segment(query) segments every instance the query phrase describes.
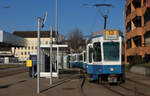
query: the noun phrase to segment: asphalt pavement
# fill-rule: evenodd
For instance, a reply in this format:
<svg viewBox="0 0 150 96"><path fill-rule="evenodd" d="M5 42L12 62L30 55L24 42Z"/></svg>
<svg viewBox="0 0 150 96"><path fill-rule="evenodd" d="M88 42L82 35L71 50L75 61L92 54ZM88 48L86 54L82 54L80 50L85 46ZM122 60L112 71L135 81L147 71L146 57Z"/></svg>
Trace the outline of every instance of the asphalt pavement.
<svg viewBox="0 0 150 96"><path fill-rule="evenodd" d="M120 96L120 95L105 88L101 85L96 83L91 83L86 80L85 81L84 85L81 89L81 83L82 85L83 78L80 78L79 70L75 71L68 70L71 72L65 72L65 74L61 74L60 78L53 78L53 85L50 85L49 82L49 78L41 78L40 81L40 94L37 94L37 90L36 92L37 86L36 88L37 83L36 80L38 79L29 77L28 72L22 73L16 75L4 77L5 78L0 78L0 96ZM150 78L148 77L144 77L140 75L130 74L132 73L128 73L125 75L129 75L126 77L135 80L139 82L144 82L144 79L146 84L149 84Z"/></svg>

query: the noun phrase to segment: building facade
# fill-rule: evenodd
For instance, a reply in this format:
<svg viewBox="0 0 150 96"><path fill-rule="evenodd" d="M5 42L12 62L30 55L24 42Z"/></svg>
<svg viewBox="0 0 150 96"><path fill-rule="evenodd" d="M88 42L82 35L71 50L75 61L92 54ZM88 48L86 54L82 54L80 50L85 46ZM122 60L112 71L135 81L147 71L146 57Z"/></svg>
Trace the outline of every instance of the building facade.
<svg viewBox="0 0 150 96"><path fill-rule="evenodd" d="M125 63L132 63L134 61L146 61L150 60L150 0L126 0L125 13Z"/></svg>
<svg viewBox="0 0 150 96"><path fill-rule="evenodd" d="M13 46L12 51L15 56L16 57L20 60L18 61L27 61L25 60L29 59L30 53L37 53L37 43L38 45L37 40L37 31L15 31L13 34L21 37L25 39L26 41L26 46L24 47L14 47ZM41 31L40 37L41 45L42 46L48 45L49 47L50 41L50 32L48 31ZM53 37L52 35L53 39L53 43L55 43L56 39L55 40L55 35L54 33L56 32L53 32Z"/></svg>

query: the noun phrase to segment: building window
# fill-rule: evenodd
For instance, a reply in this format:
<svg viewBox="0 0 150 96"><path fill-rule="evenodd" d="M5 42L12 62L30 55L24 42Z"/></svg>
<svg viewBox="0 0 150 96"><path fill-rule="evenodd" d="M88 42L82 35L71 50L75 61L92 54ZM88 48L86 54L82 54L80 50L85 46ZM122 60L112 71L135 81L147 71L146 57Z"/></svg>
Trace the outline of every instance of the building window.
<svg viewBox="0 0 150 96"><path fill-rule="evenodd" d="M26 56L26 51L25 54Z"/></svg>
<svg viewBox="0 0 150 96"><path fill-rule="evenodd" d="M131 12L131 4L129 4L126 11L126 16L128 16Z"/></svg>
<svg viewBox="0 0 150 96"><path fill-rule="evenodd" d="M143 6L147 5L146 4L146 0L143 0Z"/></svg>
<svg viewBox="0 0 150 96"><path fill-rule="evenodd" d="M30 46L28 48L30 51Z"/></svg>
<svg viewBox="0 0 150 96"><path fill-rule="evenodd" d="M131 40L132 39L128 39L127 42L127 49L131 48L132 47Z"/></svg>
<svg viewBox="0 0 150 96"><path fill-rule="evenodd" d="M21 55L23 55L23 52L21 52Z"/></svg>
<svg viewBox="0 0 150 96"><path fill-rule="evenodd" d="M141 27L141 16L137 16L132 20L135 27Z"/></svg>
<svg viewBox="0 0 150 96"><path fill-rule="evenodd" d="M147 9L144 15L144 24L145 26L147 22L150 21L150 8L147 8Z"/></svg>
<svg viewBox="0 0 150 96"><path fill-rule="evenodd" d="M48 45L48 41L46 41L45 44Z"/></svg>
<svg viewBox="0 0 150 96"><path fill-rule="evenodd" d="M149 32L145 32L147 33L144 35L145 46L150 45L150 31Z"/></svg>
<svg viewBox="0 0 150 96"><path fill-rule="evenodd" d="M140 8L141 6L141 0L133 0L132 3L135 9L136 8Z"/></svg>
<svg viewBox="0 0 150 96"><path fill-rule="evenodd" d="M126 28L126 29L128 33L131 29L131 22L132 21L128 22Z"/></svg>
<svg viewBox="0 0 150 96"><path fill-rule="evenodd" d="M137 36L133 37L133 40L137 48L138 47L142 45L141 42L142 44L141 36Z"/></svg>

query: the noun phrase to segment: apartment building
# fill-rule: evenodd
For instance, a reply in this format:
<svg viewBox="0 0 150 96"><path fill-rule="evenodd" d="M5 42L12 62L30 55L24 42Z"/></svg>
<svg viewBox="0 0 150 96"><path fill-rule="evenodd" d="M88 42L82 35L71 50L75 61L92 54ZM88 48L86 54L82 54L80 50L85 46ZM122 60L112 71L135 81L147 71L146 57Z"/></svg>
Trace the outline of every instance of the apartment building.
<svg viewBox="0 0 150 96"><path fill-rule="evenodd" d="M126 65L128 63L134 62L133 61L138 59L139 60L150 61L150 0L126 0L125 13L125 61Z"/></svg>
<svg viewBox="0 0 150 96"><path fill-rule="evenodd" d="M29 59L30 52L31 53L37 53L37 31L17 31L13 32L13 34L21 37L25 39L26 41L26 46L24 47L16 47L12 48L12 51L16 58L17 56L20 62L21 61L27 61L25 60ZM42 47L44 45L49 45L50 43L50 31L41 31L40 36L41 38L40 39ZM55 43L56 39L55 38L55 32L53 32L53 37L52 35L53 39L53 43Z"/></svg>

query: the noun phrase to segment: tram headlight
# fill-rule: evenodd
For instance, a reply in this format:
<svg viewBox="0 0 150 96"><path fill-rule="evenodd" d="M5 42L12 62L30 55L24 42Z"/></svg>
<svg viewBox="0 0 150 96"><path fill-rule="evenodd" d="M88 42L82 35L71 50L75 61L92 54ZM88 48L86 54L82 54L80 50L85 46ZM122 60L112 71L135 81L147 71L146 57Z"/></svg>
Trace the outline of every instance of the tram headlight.
<svg viewBox="0 0 150 96"><path fill-rule="evenodd" d="M110 71L114 71L114 68L110 68Z"/></svg>

